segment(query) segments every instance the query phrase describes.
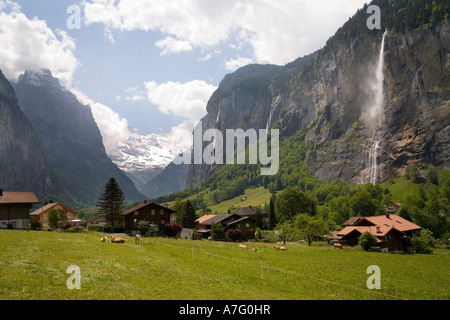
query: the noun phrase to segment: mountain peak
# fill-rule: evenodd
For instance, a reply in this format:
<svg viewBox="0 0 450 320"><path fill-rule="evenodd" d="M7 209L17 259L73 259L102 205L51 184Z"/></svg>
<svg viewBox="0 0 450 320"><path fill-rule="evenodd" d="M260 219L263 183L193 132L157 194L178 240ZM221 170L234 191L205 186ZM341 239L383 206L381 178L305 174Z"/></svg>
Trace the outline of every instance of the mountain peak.
<svg viewBox="0 0 450 320"><path fill-rule="evenodd" d="M39 71L35 71L27 70L23 75L19 76L18 82L20 83L27 84L38 87L43 87L52 86L61 88L61 86L58 79L53 76L50 70L46 69L42 69Z"/></svg>

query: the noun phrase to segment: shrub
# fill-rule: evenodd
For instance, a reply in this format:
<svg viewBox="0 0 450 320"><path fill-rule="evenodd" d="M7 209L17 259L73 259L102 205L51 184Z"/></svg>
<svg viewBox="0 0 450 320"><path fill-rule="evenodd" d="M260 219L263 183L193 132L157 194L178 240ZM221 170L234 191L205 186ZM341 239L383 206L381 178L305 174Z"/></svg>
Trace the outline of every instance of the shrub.
<svg viewBox="0 0 450 320"><path fill-rule="evenodd" d="M226 235L227 239L234 241L241 241L244 239L244 235L240 229L228 229Z"/></svg>
<svg viewBox="0 0 450 320"><path fill-rule="evenodd" d="M213 224L211 230L211 236L212 240L218 241L219 240L226 240L225 231L221 223L219 222L220 223Z"/></svg>
<svg viewBox="0 0 450 320"><path fill-rule="evenodd" d="M42 230L42 226L40 222L33 219L31 219L31 228L32 230L36 230L37 231Z"/></svg>
<svg viewBox="0 0 450 320"><path fill-rule="evenodd" d="M411 240L411 243L416 253L423 254L431 254L432 252L431 248L435 246L436 242L432 235L432 232L426 229L423 229L418 235L414 235Z"/></svg>
<svg viewBox="0 0 450 320"><path fill-rule="evenodd" d="M138 229L141 233L141 234L145 236L150 230L151 229L151 225L149 221L143 220L142 220L138 222Z"/></svg>
<svg viewBox="0 0 450 320"><path fill-rule="evenodd" d="M373 247L377 245L377 239L374 235L369 232L366 232L362 234L359 240L359 244L362 248L364 251L368 251Z"/></svg>
<svg viewBox="0 0 450 320"><path fill-rule="evenodd" d="M83 229L85 228L81 227L77 226L79 227L72 227L67 230L67 232L74 233L81 233L85 230Z"/></svg>
<svg viewBox="0 0 450 320"><path fill-rule="evenodd" d="M102 233L104 232L104 227L102 226L94 225L90 225L89 227L88 225L88 230L93 232L97 232Z"/></svg>
<svg viewBox="0 0 450 320"><path fill-rule="evenodd" d="M168 237L175 237L181 232L183 228L184 227L179 224L173 223L172 224L168 224L160 226L160 231L165 235Z"/></svg>

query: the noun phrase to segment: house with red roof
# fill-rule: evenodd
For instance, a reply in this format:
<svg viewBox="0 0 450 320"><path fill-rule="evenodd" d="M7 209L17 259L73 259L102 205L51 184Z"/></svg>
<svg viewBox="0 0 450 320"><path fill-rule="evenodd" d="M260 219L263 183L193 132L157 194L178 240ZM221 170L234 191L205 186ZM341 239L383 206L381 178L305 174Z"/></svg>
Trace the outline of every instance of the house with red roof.
<svg viewBox="0 0 450 320"><path fill-rule="evenodd" d="M421 231L421 227L397 215L388 214L380 216L352 218L344 224L344 229L338 232L335 232L334 240L336 240L343 245L350 246L358 246L359 238L363 233L368 232L374 235L377 239L378 246L381 248L382 252L407 253L411 251L410 248L409 238L416 232Z"/></svg>

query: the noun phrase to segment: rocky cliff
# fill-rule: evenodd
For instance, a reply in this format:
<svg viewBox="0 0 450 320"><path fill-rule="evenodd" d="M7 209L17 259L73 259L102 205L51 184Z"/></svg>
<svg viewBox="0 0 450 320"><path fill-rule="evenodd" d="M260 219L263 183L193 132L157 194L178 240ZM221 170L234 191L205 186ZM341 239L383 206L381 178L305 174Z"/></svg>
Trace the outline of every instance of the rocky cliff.
<svg viewBox="0 0 450 320"><path fill-rule="evenodd" d="M40 73L36 72L25 72L14 86L19 104L23 112L30 122L37 134L47 155L48 161L60 181L78 203L80 205L95 205L107 181L112 177L116 178L125 195L127 201L135 201L145 199L143 195L139 193L131 180L108 158L103 143L101 134L93 117L90 107L81 104L72 93L64 89L48 70L44 70Z"/></svg>
<svg viewBox="0 0 450 320"><path fill-rule="evenodd" d="M290 64L284 67L266 66L247 66L226 77L208 104L208 114L203 121L203 129L215 128L220 130L241 128L245 130L250 129L279 128L283 140L301 129L307 129L306 142L308 149L305 163L316 176L325 182L338 178L359 183L368 183L368 171L375 161L377 172L376 183L402 175L408 165L415 164L422 168L427 164L450 167L449 143L450 117L450 62L448 53L450 49L450 24L448 18L432 27L420 28L402 32L390 32L386 35L382 69L384 79L381 84L383 101L379 122L375 126L367 111L374 100L373 83L379 61L383 32L377 30L350 37L336 37L329 41L326 47L313 55L296 61L297 69ZM187 187L197 187L220 167L204 165L192 165L187 176ZM377 154L372 154L375 133L377 137Z"/></svg>
<svg viewBox="0 0 450 320"><path fill-rule="evenodd" d="M9 191L33 191L40 198L44 196L53 196L55 199L67 196L50 167L47 160L45 151L39 138L28 120L22 112L18 104L16 96L12 87L0 70L0 176L0 188Z"/></svg>

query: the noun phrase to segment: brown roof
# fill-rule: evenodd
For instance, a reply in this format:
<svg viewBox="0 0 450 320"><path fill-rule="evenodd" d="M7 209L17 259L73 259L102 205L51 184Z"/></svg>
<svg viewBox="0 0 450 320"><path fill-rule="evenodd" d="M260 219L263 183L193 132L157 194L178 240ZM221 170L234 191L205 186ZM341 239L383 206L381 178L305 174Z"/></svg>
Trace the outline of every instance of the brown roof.
<svg viewBox="0 0 450 320"><path fill-rule="evenodd" d="M39 215L47 212L54 208L54 207L58 205L64 208L65 210L70 211L76 214L79 214L74 210L69 208L60 203L49 203L41 208L34 211L35 212L30 213L30 216L37 216Z"/></svg>
<svg viewBox="0 0 450 320"><path fill-rule="evenodd" d="M204 224L202 223L214 217L216 216L214 215L205 215L196 220L197 223L202 224Z"/></svg>
<svg viewBox="0 0 450 320"><path fill-rule="evenodd" d="M3 192L3 194L0 198L0 204L37 204L40 202L39 201L36 196L33 192Z"/></svg>
<svg viewBox="0 0 450 320"><path fill-rule="evenodd" d="M125 216L126 216L148 206L152 206L152 205L168 211L170 213L174 213L175 211L168 208L164 206L151 202L145 202L143 203L138 205L128 210L127 210L120 215Z"/></svg>
<svg viewBox="0 0 450 320"><path fill-rule="evenodd" d="M242 216L251 216L256 215L258 211L263 215L267 215L267 212L257 207L249 206L251 207L245 207L238 210L234 213Z"/></svg>
<svg viewBox="0 0 450 320"><path fill-rule="evenodd" d="M409 221L396 215L382 215L384 216L379 216L359 218L354 224L345 228L341 231L336 234L339 236L344 237L354 232L358 232L362 234L366 232L370 232L377 237L383 237L392 231L393 229L401 233L423 229L421 227L416 225Z"/></svg>

